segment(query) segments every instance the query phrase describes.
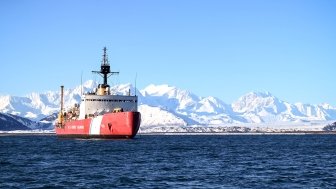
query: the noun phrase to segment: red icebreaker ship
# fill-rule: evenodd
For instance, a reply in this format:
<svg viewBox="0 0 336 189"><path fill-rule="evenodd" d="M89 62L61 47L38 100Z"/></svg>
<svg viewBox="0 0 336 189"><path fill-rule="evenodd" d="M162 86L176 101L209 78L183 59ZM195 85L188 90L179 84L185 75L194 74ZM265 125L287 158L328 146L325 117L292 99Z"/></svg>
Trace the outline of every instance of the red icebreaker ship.
<svg viewBox="0 0 336 189"><path fill-rule="evenodd" d="M110 91L110 87L107 83L107 78L112 75L119 74L119 72L111 72L106 53L106 47L105 47L100 71L93 71L93 72L101 75L104 79L104 83L95 88L94 92L83 94L81 100L81 104L76 104L67 111L64 111L63 106L63 86L61 86L61 110L55 125L55 129L57 136L64 137L93 138L133 138L137 133L139 129L141 121L141 114L137 110L137 104L138 98L136 95L132 96L129 91L128 95L112 95Z"/></svg>

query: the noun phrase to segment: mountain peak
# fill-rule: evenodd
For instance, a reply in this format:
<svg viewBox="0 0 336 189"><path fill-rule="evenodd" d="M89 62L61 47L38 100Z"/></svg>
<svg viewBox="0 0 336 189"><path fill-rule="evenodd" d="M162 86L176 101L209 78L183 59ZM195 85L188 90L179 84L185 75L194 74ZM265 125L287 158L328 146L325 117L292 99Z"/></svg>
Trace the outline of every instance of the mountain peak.
<svg viewBox="0 0 336 189"><path fill-rule="evenodd" d="M97 87L98 83L96 81L90 80L86 80L88 81L84 82L82 86L85 88L92 89L96 87Z"/></svg>
<svg viewBox="0 0 336 189"><path fill-rule="evenodd" d="M290 104L280 100L269 92L260 92L256 91L247 93L231 104L226 104L218 98L210 96L208 97L201 97L196 95L189 91L165 84L157 85L151 84L139 92L129 83L116 85L110 88L113 94L137 94L140 106L147 107L144 109L149 109L157 114L149 120L158 119L155 123L160 122L170 124L174 123L213 124L238 123L257 123L265 122L269 123L277 121L294 121L301 120L305 121L318 120L336 120L336 109L327 104L314 105L294 104ZM50 91L46 93L32 93L24 97L4 96L0 96L0 112L5 112L32 119L36 121L51 114L59 111L60 97L60 91ZM64 95L64 103L65 107L69 107L80 101L81 92L91 91L96 87L98 83L92 80L88 80L81 85L71 89L71 88L66 89ZM149 119L147 114L143 112L144 120Z"/></svg>
<svg viewBox="0 0 336 189"><path fill-rule="evenodd" d="M283 110L285 105L284 105L282 101L279 100L269 92L249 92L241 97L235 102L232 105L233 110L237 112L260 112L265 110L265 108L270 109L271 109L273 113L279 112L278 108Z"/></svg>
<svg viewBox="0 0 336 189"><path fill-rule="evenodd" d="M274 97L270 92L266 91L262 92L258 91L254 91L250 92L243 96L244 98L244 96L255 97L260 97L265 98L270 97Z"/></svg>
<svg viewBox="0 0 336 189"><path fill-rule="evenodd" d="M156 96L160 96L167 93L172 92L177 90L176 87L170 86L166 84L158 85L157 85L152 84L148 85L145 89L141 90L143 94L143 95L147 94L155 96L156 94Z"/></svg>

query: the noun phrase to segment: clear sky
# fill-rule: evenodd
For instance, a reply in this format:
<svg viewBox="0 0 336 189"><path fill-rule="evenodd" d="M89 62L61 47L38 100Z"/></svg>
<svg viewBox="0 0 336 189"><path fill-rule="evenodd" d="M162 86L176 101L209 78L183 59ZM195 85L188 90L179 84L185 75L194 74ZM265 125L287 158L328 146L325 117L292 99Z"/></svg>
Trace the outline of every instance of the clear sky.
<svg viewBox="0 0 336 189"><path fill-rule="evenodd" d="M143 88L150 84L167 84L191 91L200 96L215 96L230 104L249 91L268 91L283 100L291 103L299 102L316 104L326 102L336 106L335 72L336 68L336 0L288 0L270 1L248 0L244 1L238 0L227 1L223 0L85 0L1 0L0 8L0 94L21 96L34 91L39 92L50 90L58 90L61 83L68 87L73 87L79 84L82 71L84 80L93 79L101 81L98 76L91 75L91 70L99 70L103 46L107 47L111 68L122 73L112 82L125 83L133 83L137 73L137 88Z"/></svg>

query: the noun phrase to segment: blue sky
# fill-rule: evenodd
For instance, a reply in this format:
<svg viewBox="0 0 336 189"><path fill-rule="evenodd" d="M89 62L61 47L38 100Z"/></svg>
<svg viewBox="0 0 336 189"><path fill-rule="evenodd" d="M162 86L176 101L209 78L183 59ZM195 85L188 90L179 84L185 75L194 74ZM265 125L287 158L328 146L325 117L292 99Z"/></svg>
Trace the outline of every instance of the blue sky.
<svg viewBox="0 0 336 189"><path fill-rule="evenodd" d="M100 81L99 77L91 74L91 70L98 70L103 46L107 47L112 69L122 73L111 82L118 83L133 83L137 73L137 87L142 88L150 84L167 84L189 90L200 96L215 96L230 104L248 91L268 91L281 99L292 103L297 102L318 104L324 102L336 105L335 75L336 61L336 1L318 0L245 1L205 0L142 0L129 1L125 0L70 0L32 0L5 0L0 2L0 93L20 96L34 91L41 92L49 90L58 90L61 83L70 88L79 84L82 71L84 80L93 79Z"/></svg>

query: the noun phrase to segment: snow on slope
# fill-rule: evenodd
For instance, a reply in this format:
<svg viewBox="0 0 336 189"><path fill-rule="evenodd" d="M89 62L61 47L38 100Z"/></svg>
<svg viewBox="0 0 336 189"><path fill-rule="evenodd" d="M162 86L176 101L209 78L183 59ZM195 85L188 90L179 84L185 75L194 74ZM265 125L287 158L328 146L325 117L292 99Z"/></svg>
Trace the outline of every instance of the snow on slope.
<svg viewBox="0 0 336 189"><path fill-rule="evenodd" d="M281 122L301 122L324 120L332 120L336 119L335 115L336 109L327 104L319 105L305 105L301 103L291 104L280 100L272 95L268 92L263 93L259 92L252 92L240 97L237 101L232 104L233 111L239 113L242 117L246 118L250 122L258 123Z"/></svg>
<svg viewBox="0 0 336 189"><path fill-rule="evenodd" d="M55 112L59 111L60 103L60 91L49 91L44 93L31 93L24 97L6 96L0 96L0 112L12 114L31 119L36 121L41 119ZM64 91L65 99L64 97L65 107L69 107L76 103L80 102L81 86L79 86L72 89L65 89ZM92 90L98 84L90 80L83 84L83 91L87 92Z"/></svg>
<svg viewBox="0 0 336 189"><path fill-rule="evenodd" d="M185 113L195 113L197 112L201 114L216 114L223 113L227 112L227 113L231 112L231 107L220 100L214 97L207 97L205 98L199 97L192 93L188 91L179 89L178 88L166 85L150 85L144 89L140 91L144 98L143 103L153 106L161 107L168 110L173 111L184 114Z"/></svg>
<svg viewBox="0 0 336 189"><path fill-rule="evenodd" d="M142 115L142 127L159 125L164 126L171 126L178 127L194 125L221 125L251 123L266 123L270 124L289 123L303 123L327 120L336 120L336 108L327 104L313 105L299 103L293 104L280 100L268 92L252 92L242 96L235 102L230 105L225 103L219 99L214 97L201 97L194 94L192 92L167 85L150 85L139 91L134 88L131 84L121 84L111 88L112 94L128 94L130 90L131 95L137 94L139 99L139 110ZM60 98L59 91L49 91L44 93L32 93L24 97L4 96L0 96L0 112L13 114L31 119L37 121L58 111L59 110ZM78 86L72 89L65 87L65 107L67 108L80 101L81 90L84 92L92 91L98 84L91 80L84 83L82 88Z"/></svg>
<svg viewBox="0 0 336 189"><path fill-rule="evenodd" d="M166 85L150 85L144 89L140 91L144 99L143 103L153 106L161 107L166 109L173 110L185 110L189 107L191 107L195 106L195 102L199 100L199 97L189 92L184 90L180 90L175 87L173 87Z"/></svg>
<svg viewBox="0 0 336 189"><path fill-rule="evenodd" d="M4 113L0 113L0 130L4 131L17 130L22 130L41 129L51 129L49 124L46 124L38 122L30 121L32 120L28 119L18 116L10 114Z"/></svg>
<svg viewBox="0 0 336 189"><path fill-rule="evenodd" d="M29 128L25 125L23 124L19 121L17 119L14 115L4 113L0 113L0 130L2 130L6 131L15 129L16 130L28 130Z"/></svg>
<svg viewBox="0 0 336 189"><path fill-rule="evenodd" d="M141 123L142 125L155 126L163 126L167 125L172 126L186 126L187 124L183 119L178 117L172 113L162 109L158 107L153 107L146 105L140 105L138 110L141 112L142 118Z"/></svg>

